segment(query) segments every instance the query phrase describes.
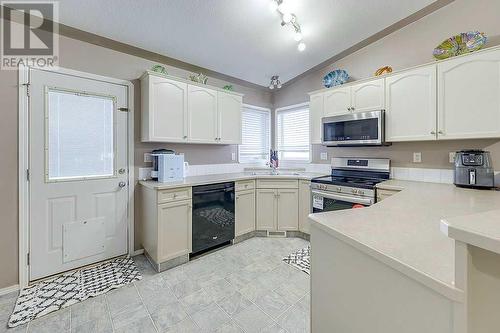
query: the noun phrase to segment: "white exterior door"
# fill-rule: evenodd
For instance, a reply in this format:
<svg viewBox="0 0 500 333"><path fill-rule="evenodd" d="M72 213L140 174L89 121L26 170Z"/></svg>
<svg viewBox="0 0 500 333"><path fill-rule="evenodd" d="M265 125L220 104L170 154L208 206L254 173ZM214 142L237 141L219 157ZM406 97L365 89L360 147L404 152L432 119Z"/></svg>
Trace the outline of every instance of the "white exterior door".
<svg viewBox="0 0 500 333"><path fill-rule="evenodd" d="M218 143L217 122L218 117L217 98L217 91L196 86L188 85L188 106L189 128L189 138L192 143Z"/></svg>
<svg viewBox="0 0 500 333"><path fill-rule="evenodd" d="M324 116L331 116L345 114L350 112L351 102L351 90L349 86L345 88L334 88L334 90L324 93L324 108L323 110Z"/></svg>
<svg viewBox="0 0 500 333"><path fill-rule="evenodd" d="M30 280L34 280L127 253L128 195L128 112L118 108L128 108L128 87L82 77L32 69L30 75L29 169L30 173L29 186Z"/></svg>
<svg viewBox="0 0 500 333"><path fill-rule="evenodd" d="M380 79L371 81L357 85L351 86L351 103L352 111L356 112L367 111L379 110L384 109L385 105L384 79Z"/></svg>
<svg viewBox="0 0 500 333"><path fill-rule="evenodd" d="M437 139L436 74L436 65L432 65L404 72L400 74L394 75L386 78L386 140L390 142L403 141L412 141L435 140Z"/></svg>
<svg viewBox="0 0 500 333"><path fill-rule="evenodd" d="M242 96L222 92L218 92L218 124L219 142L225 144L241 144L241 133L242 111Z"/></svg>
<svg viewBox="0 0 500 333"><path fill-rule="evenodd" d="M500 137L500 49L475 55L461 57L444 62L438 64L438 139L491 138Z"/></svg>

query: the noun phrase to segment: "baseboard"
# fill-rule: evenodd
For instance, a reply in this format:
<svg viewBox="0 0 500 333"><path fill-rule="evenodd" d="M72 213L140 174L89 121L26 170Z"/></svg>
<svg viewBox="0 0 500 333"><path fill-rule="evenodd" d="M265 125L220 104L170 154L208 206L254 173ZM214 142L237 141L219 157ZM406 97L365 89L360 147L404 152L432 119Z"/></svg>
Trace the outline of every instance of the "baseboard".
<svg viewBox="0 0 500 333"><path fill-rule="evenodd" d="M134 251L132 256L135 256L144 254L144 249L138 249L140 250L136 250Z"/></svg>
<svg viewBox="0 0 500 333"><path fill-rule="evenodd" d="M15 292L19 290L19 285L18 284L0 289L0 296L2 296L10 293Z"/></svg>

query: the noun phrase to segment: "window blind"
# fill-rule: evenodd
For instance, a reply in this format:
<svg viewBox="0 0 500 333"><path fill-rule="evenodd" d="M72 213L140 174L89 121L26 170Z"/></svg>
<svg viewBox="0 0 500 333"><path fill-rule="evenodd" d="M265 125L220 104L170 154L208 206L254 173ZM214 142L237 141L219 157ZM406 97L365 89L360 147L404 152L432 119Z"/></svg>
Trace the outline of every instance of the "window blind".
<svg viewBox="0 0 500 333"><path fill-rule="evenodd" d="M309 116L309 109L307 106L292 109L282 110L277 110L276 115L276 148L279 153L279 158L282 160L299 161L309 161L310 153Z"/></svg>
<svg viewBox="0 0 500 333"><path fill-rule="evenodd" d="M249 106L244 106L242 112L242 143L239 147L239 163L265 162L269 160L270 140L270 111L268 110L256 109Z"/></svg>

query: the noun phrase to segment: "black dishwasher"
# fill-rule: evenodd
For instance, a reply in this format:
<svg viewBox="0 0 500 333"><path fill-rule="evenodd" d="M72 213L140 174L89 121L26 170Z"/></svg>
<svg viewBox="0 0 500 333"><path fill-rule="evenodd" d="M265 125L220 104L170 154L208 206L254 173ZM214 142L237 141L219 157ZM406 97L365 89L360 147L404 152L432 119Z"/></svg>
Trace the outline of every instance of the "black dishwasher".
<svg viewBox="0 0 500 333"><path fill-rule="evenodd" d="M192 187L193 195L192 234L192 253L196 254L220 245L227 244L234 239L235 231L235 193L234 182L227 182L225 183L214 184L208 185L196 186Z"/></svg>

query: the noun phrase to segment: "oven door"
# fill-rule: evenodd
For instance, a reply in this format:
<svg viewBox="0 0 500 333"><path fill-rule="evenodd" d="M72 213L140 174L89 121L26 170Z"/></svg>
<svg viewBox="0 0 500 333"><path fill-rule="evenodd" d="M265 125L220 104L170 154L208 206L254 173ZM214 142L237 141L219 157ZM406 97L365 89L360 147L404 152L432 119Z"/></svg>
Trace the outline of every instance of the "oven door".
<svg viewBox="0 0 500 333"><path fill-rule="evenodd" d="M357 197L352 196L338 193L334 193L316 190L312 190L311 193L311 205L312 213L316 213L323 212L339 210L357 208L362 206L366 207L373 204L373 199L369 198Z"/></svg>
<svg viewBox="0 0 500 333"><path fill-rule="evenodd" d="M385 118L383 109L378 111L361 112L337 116L322 118L322 141L323 145L332 146L354 146L377 145L383 145L385 139L384 120Z"/></svg>

